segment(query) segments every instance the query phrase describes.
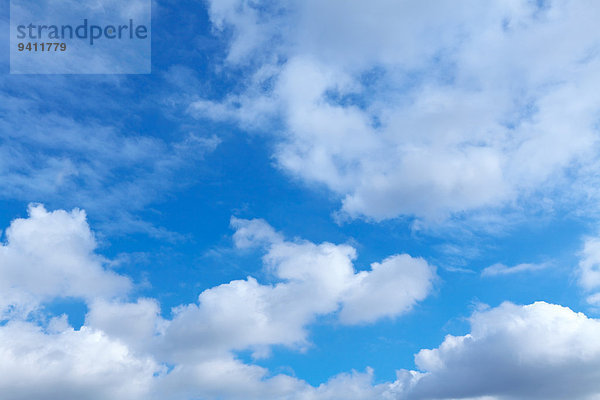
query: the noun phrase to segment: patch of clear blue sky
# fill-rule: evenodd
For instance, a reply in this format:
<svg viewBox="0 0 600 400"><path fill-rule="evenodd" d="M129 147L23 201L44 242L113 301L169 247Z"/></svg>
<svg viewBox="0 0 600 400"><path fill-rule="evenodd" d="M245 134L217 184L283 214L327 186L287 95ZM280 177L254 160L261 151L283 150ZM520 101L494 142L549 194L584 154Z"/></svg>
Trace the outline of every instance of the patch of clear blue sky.
<svg viewBox="0 0 600 400"><path fill-rule="evenodd" d="M304 353L276 347L272 357L257 362L276 372L293 372L315 385L342 371L374 367L378 381L393 379L395 369L413 367L412 356L418 349L436 347L446 334L464 334L467 330L466 318L478 302L494 306L504 301L523 303L543 300L569 306L578 311L586 310L573 275L581 235L590 231L587 223L572 217L533 215L499 233L479 233L447 236L430 231L413 232L410 218L377 223L357 220L338 225L331 216L339 207L339 198L319 187L309 187L277 170L271 156L274 143L268 135L248 134L232 124L218 124L195 120L185 113L185 102L196 96L219 99L242 84L235 74L221 74L215 70L226 54L226 40L212 35L206 11L200 1L160 1L153 13L153 74L146 76L109 77L95 76L9 76L7 60L2 59L1 91L25 99L38 106L39 114L58 111L86 125L93 121L115 127L121 135L154 137L168 144L176 142L190 132L203 137L218 136L223 142L200 161L187 164L165 179L175 181L148 191L153 196L143 208L129 210L135 217L180 235L175 241L152 237L142 232L132 234L100 228L119 210L89 211L89 222L98 234L101 253L112 259L123 260L117 271L132 277L139 285L135 295L158 298L167 317L172 306L195 301L203 289L252 275L264 282L266 278L261 272L260 251L240 253L233 250L229 220L232 215L242 218L262 218L290 238L299 237L315 242L351 243L358 251L357 268L362 269L393 254L404 253L422 257L439 267L440 280L435 294L406 316L365 326L343 327L328 319L320 320L310 329L313 346ZM58 191L48 198L40 198L38 194L16 198L4 194L0 201L0 224L4 228L16 217L25 216L28 202L44 202L49 209L85 207L74 203L72 193ZM550 262L546 270L515 275L483 278L479 274L481 269L499 262L510 266L522 263ZM80 304L64 300L48 305L47 311L59 314L65 312L75 326L82 324L85 308ZM116 183L135 180L141 171L131 165L112 175L105 183L107 191ZM182 105L173 107L163 101L177 95ZM447 267L470 269L475 273L450 272ZM458 249L456 254L447 253L448 244ZM8 6L2 6L2 15L6 18ZM8 56L3 44L2 58Z"/></svg>

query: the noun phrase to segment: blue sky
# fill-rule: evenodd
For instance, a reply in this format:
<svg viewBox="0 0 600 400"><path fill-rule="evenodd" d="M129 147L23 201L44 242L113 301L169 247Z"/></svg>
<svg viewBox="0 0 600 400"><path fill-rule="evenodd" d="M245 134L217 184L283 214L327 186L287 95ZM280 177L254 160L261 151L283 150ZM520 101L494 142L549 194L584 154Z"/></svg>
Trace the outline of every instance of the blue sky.
<svg viewBox="0 0 600 400"><path fill-rule="evenodd" d="M9 73L9 4L0 8L4 36L0 66L0 364L0 389L6 398L183 400L250 399L600 399L600 324L599 147L598 118L600 111L597 20L600 8L592 1L422 1L154 1L152 5L152 74L142 75L15 75Z"/></svg>

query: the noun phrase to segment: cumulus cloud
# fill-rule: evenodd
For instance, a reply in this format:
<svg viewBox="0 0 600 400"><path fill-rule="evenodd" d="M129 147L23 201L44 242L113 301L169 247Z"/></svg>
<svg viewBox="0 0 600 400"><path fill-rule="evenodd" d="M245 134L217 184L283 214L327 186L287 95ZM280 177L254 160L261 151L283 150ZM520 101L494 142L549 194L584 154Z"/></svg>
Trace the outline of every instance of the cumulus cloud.
<svg viewBox="0 0 600 400"><path fill-rule="evenodd" d="M305 241L289 242L283 241L281 235L271 233L272 240L268 247L267 253L263 258L268 269L278 278L290 283L307 282L323 294L327 293L342 304L340 318L342 322L349 323L371 322L385 316L395 316L410 310L415 303L424 299L430 292L436 278L435 269L421 258L414 258L406 254L390 256L380 263L373 263L368 271L355 272L352 261L356 258L356 250L348 245L334 245L330 243L315 244ZM238 246L242 237L252 237L255 244L259 244L257 233L266 231L263 220L240 221L234 219L233 224L245 228L245 230L238 229Z"/></svg>
<svg viewBox="0 0 600 400"><path fill-rule="evenodd" d="M160 308L158 302L153 299L139 299L133 303L114 301L108 301L104 299L97 299L88 306L88 311L85 318L85 326L102 331L112 338L117 339L131 348L138 351L147 352L153 344L153 338L164 330L166 322L160 315Z"/></svg>
<svg viewBox="0 0 600 400"><path fill-rule="evenodd" d="M61 210L49 212L41 205L31 205L28 210L29 218L15 219L5 233L6 242L0 246L0 290L3 294L0 298L0 317L10 314L26 315L42 302L61 297L71 297L80 298L90 301L96 298L109 298L125 294L131 287L131 280L104 268L104 259L95 253L96 243L93 235L86 221L85 212L80 210L68 212Z"/></svg>
<svg viewBox="0 0 600 400"><path fill-rule="evenodd" d="M409 310L418 302L426 298L430 293L435 276L434 271L424 259L414 258L406 254L389 257L380 263L372 263L370 271L362 271L355 275L354 279L343 298L343 304L340 314L340 320L345 323L373 322L381 317L399 315Z"/></svg>
<svg viewBox="0 0 600 400"><path fill-rule="evenodd" d="M99 331L84 326L78 331L73 330L63 317L52 321L49 327L50 332L45 332L39 327L31 323L23 322L12 322L0 327L0 372L3 377L0 381L0 388L3 398L10 400L22 400L36 398L44 398L50 400L86 398L96 400L109 398L119 400L132 399L146 400L152 392L154 383L154 375L161 373L163 369L150 356L135 356L127 346Z"/></svg>
<svg viewBox="0 0 600 400"><path fill-rule="evenodd" d="M217 32L226 32L231 42L227 65L245 71L246 89L218 101L203 98L189 108L197 115L220 120L236 120L246 128L272 131L277 144L274 154L280 168L307 182L323 184L340 197L343 212L352 217L366 217L378 220L409 214L425 218L440 218L449 214L511 204L548 193L550 188L566 184L561 174L569 168L580 184L595 174L594 156L598 154L596 120L600 99L593 83L600 80L595 49L597 38L595 2L571 2L495 1L490 3L441 1L418 4L380 0L370 2L350 1L255 2L234 0L209 2L209 14ZM591 188L575 183L569 197L596 195ZM558 202L574 200L550 195ZM552 41L554 51L547 51L547 42Z"/></svg>
<svg viewBox="0 0 600 400"><path fill-rule="evenodd" d="M317 387L311 386L299 379L285 375L269 376L268 371L264 368L254 365L248 365L232 359L215 359L208 362L200 362L192 366L184 365L176 367L164 380L158 388L158 394L157 399L182 399L200 398L204 399L249 400L279 399L300 400L334 400L345 399L352 400L393 399L395 395L390 391L389 384L373 384L373 371L369 369L363 373L354 371L337 375Z"/></svg>
<svg viewBox="0 0 600 400"><path fill-rule="evenodd" d="M585 240L580 262L579 265L579 282L582 287L587 290L592 290L600 287L600 239L592 237Z"/></svg>
<svg viewBox="0 0 600 400"><path fill-rule="evenodd" d="M273 375L263 367L243 363L230 355L200 358L171 366L157 361L158 357L150 351L142 352L135 350L131 343L126 343L99 329L84 326L77 331L68 325L65 317L52 319L46 330L30 322L11 322L0 327L0 372L4 378L0 382L3 400L23 400L37 398L52 400L100 399L131 400L186 400L202 398L208 400L262 400L267 399L314 400L334 400L342 396L347 399L364 400L376 398L388 389L386 384L373 385L373 375L371 369L364 373L341 374L315 388L300 379L285 375Z"/></svg>
<svg viewBox="0 0 600 400"><path fill-rule="evenodd" d="M263 220L244 220L233 218L232 225L236 230L234 241L240 247L260 246L267 250L263 258L266 272L272 277L272 283L262 284L252 277L235 281L206 290L199 295L198 303L179 307L165 331L165 340L162 344L173 359L179 361L195 357L204 357L208 354L223 354L233 350L253 349L257 358L268 353L268 347L272 345L303 346L307 345L307 327L318 316L339 312L339 321L345 324L369 323L385 317L395 317L409 311L417 302L426 298L431 291L436 277L435 269L424 260L406 255L392 256L380 263L374 263L370 271L355 272L353 262L356 257L356 250L350 246L327 243L316 244L306 241L288 242Z"/></svg>
<svg viewBox="0 0 600 400"><path fill-rule="evenodd" d="M540 302L525 306L505 303L496 308L474 313L471 319L471 332L463 336L447 336L439 347L431 350L421 350L415 357L415 362L421 371L400 371L395 385L399 392L399 399L464 399L483 398L497 400L520 399L600 399L600 346L596 339L600 333L600 322L561 306Z"/></svg>

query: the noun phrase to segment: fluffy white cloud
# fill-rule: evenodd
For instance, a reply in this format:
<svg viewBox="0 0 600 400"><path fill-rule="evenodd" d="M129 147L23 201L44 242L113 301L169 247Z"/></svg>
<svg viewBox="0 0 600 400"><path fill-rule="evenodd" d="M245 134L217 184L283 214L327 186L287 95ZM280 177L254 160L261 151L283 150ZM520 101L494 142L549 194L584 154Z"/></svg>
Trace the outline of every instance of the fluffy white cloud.
<svg viewBox="0 0 600 400"><path fill-rule="evenodd" d="M387 385L373 385L372 370L365 373L341 374L316 388L299 379L284 375L270 376L269 371L262 367L244 364L230 355L218 357L201 358L175 365L170 370L156 361L151 352L139 352L132 350L131 346L101 330L85 326L76 331L68 325L65 317L53 319L45 330L31 323L23 322L12 322L0 327L0 372L3 378L0 382L0 390L4 400L26 400L34 398L42 398L50 400L100 399L131 400L185 400L198 399L257 400L272 399L309 400L333 400L341 397L352 400L364 400L376 398L387 389ZM128 305L124 310L131 315Z"/></svg>
<svg viewBox="0 0 600 400"><path fill-rule="evenodd" d="M160 308L156 300L152 299L138 299L136 303L131 303L112 301L107 301L103 299L97 299L88 306L88 312L85 318L85 325L94 329L100 330L112 338L117 339L126 344L131 348L141 352L149 351L154 343L153 340L156 336L163 332L166 321L160 317Z"/></svg>
<svg viewBox="0 0 600 400"><path fill-rule="evenodd" d="M256 357L267 354L270 345L302 346L307 344L307 327L317 316L335 313L340 310L339 319L342 323L351 324L371 322L384 317L394 317L405 313L430 293L436 276L435 269L424 260L404 255L393 256L380 263L374 263L370 271L354 272L353 261L357 255L355 249L347 245L337 245L329 243L316 244L306 241L288 242L263 220L243 220L234 218L231 223L237 230L234 236L235 243L240 247L261 246L267 250L263 258L266 271L275 281L270 284L261 284L253 277L228 283L206 290L199 295L198 303L179 307L165 331L165 339L159 347L174 360L180 362L191 358L226 353L232 350L254 349Z"/></svg>
<svg viewBox="0 0 600 400"><path fill-rule="evenodd" d="M0 391L4 400L19 400L42 398L50 400L84 399L147 400L153 391L153 375L163 372L163 368L147 356L136 356L123 344L100 331L84 327L78 331L72 330L64 318L52 320L47 333L34 324L23 322L12 322L0 327Z"/></svg>
<svg viewBox="0 0 600 400"><path fill-rule="evenodd" d="M369 271L355 272L352 261L357 257L355 249L347 245L334 245L330 243L315 244L305 241L287 242L282 240L281 235L271 233L272 239L264 259L267 269L280 279L290 284L297 283L310 284L315 293L307 295L322 297L315 303L326 304L338 301L342 306L340 316L341 321L345 323L371 322L382 317L399 315L411 309L416 302L424 299L430 292L436 278L435 269L421 258L414 258L406 254L390 256L380 263L373 263ZM236 234L236 244L253 242L261 245L259 233L266 232L263 220L245 221L234 219L233 224L239 228ZM324 296L329 296L330 300L325 300Z"/></svg>
<svg viewBox="0 0 600 400"><path fill-rule="evenodd" d="M49 212L41 205L31 205L28 218L14 220L6 231L6 242L0 246L0 317L9 314L26 314L36 308L40 302L48 301L60 297L70 297L81 298L89 301L100 297L109 298L125 294L131 287L130 280L104 268L104 260L94 252L96 245L94 237L86 221L85 211L77 210L70 212L61 210Z"/></svg>
<svg viewBox="0 0 600 400"><path fill-rule="evenodd" d="M247 400L285 399L294 400L337 400L341 399L356 400L371 400L375 399L390 400L395 399L395 394L390 390L390 384L373 384L373 371L369 369L364 373L338 374L317 387L310 386L304 381L285 375L268 376L268 370L255 365L247 365L235 360L226 358L220 358L192 365L182 365L177 367L163 380L158 388L157 399L177 399L186 400L198 398L206 399Z"/></svg>
<svg viewBox="0 0 600 400"><path fill-rule="evenodd" d="M344 323L353 323L372 322L382 317L398 315L410 310L415 303L426 298L431 291L433 282L436 278L434 269L429 266L425 260L418 258L413 258L406 254L389 257L380 263L373 263L370 271L361 271L355 275L353 281L343 297L343 304L340 314L340 320Z"/></svg>
<svg viewBox="0 0 600 400"><path fill-rule="evenodd" d="M77 210L69 212L61 210L49 212L41 205L31 205L28 218L14 220L6 231L5 242L0 247L0 378L0 391L5 400L22 400L34 398L45 398L50 400L86 398L93 399L132 399L147 400L152 393L156 375L163 373L164 367L159 365L150 354L135 354L135 346L129 347L122 339L128 332L134 343L142 341L139 313L130 312L129 319L120 321L120 326L109 330L111 316L105 304L127 293L132 285L130 280L104 268L106 260L95 253L96 241L86 221L85 211ZM68 323L66 316L57 317L39 326L30 314L46 302L65 297L79 298L94 306L89 317L106 332L86 325L76 332Z"/></svg>
<svg viewBox="0 0 600 400"><path fill-rule="evenodd" d="M493 1L488 3L443 1L414 3L382 0L368 2L344 1L261 2L233 0L209 2L211 19L216 28L232 34L228 63L246 70L247 89L216 103L204 98L191 106L193 112L214 119L236 119L245 127L273 130L279 143L274 154L281 168L308 182L323 184L341 197L343 212L353 217L390 218L407 213L432 219L456 212L503 205L529 198L557 185L563 185L562 172L569 169L581 184L598 171L592 160L598 154L596 116L600 106L600 96L594 88L600 77L595 47L599 38L596 27L598 5L592 1L576 2ZM580 189L568 196L589 195L592 188L575 184ZM553 51L546 50L549 42L553 42ZM554 195L555 202L567 200ZM273 124L281 120L283 129Z"/></svg>
<svg viewBox="0 0 600 400"><path fill-rule="evenodd" d="M505 303L496 308L475 313L471 318L471 332L464 336L447 336L442 344L436 349L420 351L415 357L416 364L422 372L401 371L395 385L401 399L458 399L485 398L498 400L511 399L600 399L600 345L597 338L600 334L600 322L560 306L539 302L525 306Z"/></svg>

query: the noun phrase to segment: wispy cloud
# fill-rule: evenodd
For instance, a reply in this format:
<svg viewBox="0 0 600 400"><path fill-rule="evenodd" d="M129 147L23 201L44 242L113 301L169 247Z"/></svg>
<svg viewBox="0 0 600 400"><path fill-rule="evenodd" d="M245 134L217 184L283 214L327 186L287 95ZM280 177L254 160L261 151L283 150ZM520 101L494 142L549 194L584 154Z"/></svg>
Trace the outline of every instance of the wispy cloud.
<svg viewBox="0 0 600 400"><path fill-rule="evenodd" d="M219 145L220 139L215 135L208 135L188 130L181 123L183 130L172 138L147 132L143 124L132 127L118 110L118 104L100 87L107 85L115 88L116 93L129 97L127 91L109 78L91 83L92 94L57 78L50 78L38 87L31 85L30 90L17 92L12 89L14 85L22 83L22 77L5 77L1 79L0 106L0 198L27 202L42 201L60 207L84 207L93 218L106 223L105 228L117 227L117 231L124 232L138 231L161 235L162 228L154 227L138 215L139 211L161 200L167 194L194 181L193 174L182 172L191 170ZM39 97L46 99L44 110L39 107ZM83 102L77 103L76 96L84 97ZM129 105L135 113L137 105Z"/></svg>
<svg viewBox="0 0 600 400"><path fill-rule="evenodd" d="M489 266L482 270L481 275L483 277L488 277L505 275L509 275L527 272L538 271L549 267L548 263L537 264L525 263L520 264L510 267L500 263Z"/></svg>

